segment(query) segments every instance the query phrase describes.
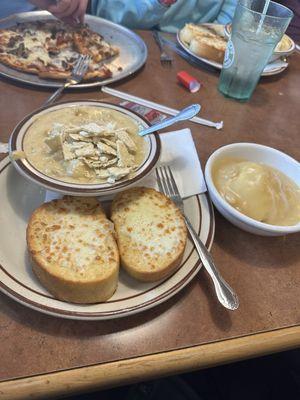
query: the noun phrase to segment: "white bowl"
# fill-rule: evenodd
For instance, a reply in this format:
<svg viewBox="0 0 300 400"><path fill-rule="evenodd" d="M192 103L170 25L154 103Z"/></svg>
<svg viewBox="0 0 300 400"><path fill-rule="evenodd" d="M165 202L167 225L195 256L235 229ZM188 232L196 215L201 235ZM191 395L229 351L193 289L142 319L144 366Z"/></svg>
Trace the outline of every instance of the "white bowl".
<svg viewBox="0 0 300 400"><path fill-rule="evenodd" d="M23 176L32 181L49 190L63 194L83 196L110 196L135 184L146 176L151 172L159 158L161 145L158 134L150 134L144 137L146 152L144 160L128 179L128 177L118 180L114 183L96 183L98 184L72 183L68 182L48 176L37 169L26 159L21 159L15 160L11 157L13 165ZM72 107L91 106L111 109L116 110L135 120L140 128L145 128L149 127L149 123L143 118L134 112L118 105L103 102L86 100L88 101L76 101L60 103L39 109L23 119L14 130L10 138L9 147L10 154L14 151L24 151L23 146L24 138L31 124L39 118L39 116L47 114L60 109L68 109Z"/></svg>
<svg viewBox="0 0 300 400"><path fill-rule="evenodd" d="M283 173L300 187L300 164L294 159L284 153L273 148L258 144L252 143L234 143L220 148L213 153L209 158L206 164L205 171L205 177L208 189L212 202L220 213L229 221L236 226L251 233L266 236L279 236L293 233L300 232L300 221L297 225L289 226L280 226L263 223L255 220L241 213L224 200L216 188L212 179L212 167L217 160L226 157L234 157L243 158L250 161L257 162L261 162L275 168Z"/></svg>
<svg viewBox="0 0 300 400"><path fill-rule="evenodd" d="M273 52L269 60L269 63L274 61L283 57L287 57L291 55L295 51L296 47L295 43L288 35L284 34L283 38L285 38L289 43L289 47L288 47L285 49L279 50L279 47L281 42L278 43Z"/></svg>

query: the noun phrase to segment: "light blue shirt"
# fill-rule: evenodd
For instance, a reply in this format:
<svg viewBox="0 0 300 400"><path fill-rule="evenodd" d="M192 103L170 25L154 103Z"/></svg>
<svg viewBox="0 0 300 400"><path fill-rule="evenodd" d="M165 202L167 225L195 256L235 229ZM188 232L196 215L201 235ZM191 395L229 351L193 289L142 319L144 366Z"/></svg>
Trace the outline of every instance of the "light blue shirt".
<svg viewBox="0 0 300 400"><path fill-rule="evenodd" d="M4 18L12 14L29 11L36 9L34 5L25 0L0 0L0 18Z"/></svg>
<svg viewBox="0 0 300 400"><path fill-rule="evenodd" d="M92 0L91 3L92 14L126 26L133 29L149 29L157 25L162 31L175 32L183 27L185 23L190 22L196 23L213 22L225 24L232 20L238 0L179 0L170 7L166 7L160 4L158 0Z"/></svg>

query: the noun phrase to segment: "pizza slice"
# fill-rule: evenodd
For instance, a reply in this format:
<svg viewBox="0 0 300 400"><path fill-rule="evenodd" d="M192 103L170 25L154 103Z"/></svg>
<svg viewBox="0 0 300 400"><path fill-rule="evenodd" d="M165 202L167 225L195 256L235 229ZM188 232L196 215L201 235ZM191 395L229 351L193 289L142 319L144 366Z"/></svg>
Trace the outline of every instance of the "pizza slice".
<svg viewBox="0 0 300 400"><path fill-rule="evenodd" d="M103 62L119 54L119 50L115 47L106 42L103 37L99 34L89 29L88 27L84 26L74 32L73 37L75 47L80 54L86 54L90 55L95 63Z"/></svg>
<svg viewBox="0 0 300 400"><path fill-rule="evenodd" d="M45 59L45 54L43 49L37 39L29 37L30 36L21 32L13 29L11 30L0 30L0 61L5 64L22 71L32 73L38 73L40 68L43 67L44 63L41 59ZM32 53L32 48L35 48L36 55L34 57ZM39 57L41 58L39 61Z"/></svg>

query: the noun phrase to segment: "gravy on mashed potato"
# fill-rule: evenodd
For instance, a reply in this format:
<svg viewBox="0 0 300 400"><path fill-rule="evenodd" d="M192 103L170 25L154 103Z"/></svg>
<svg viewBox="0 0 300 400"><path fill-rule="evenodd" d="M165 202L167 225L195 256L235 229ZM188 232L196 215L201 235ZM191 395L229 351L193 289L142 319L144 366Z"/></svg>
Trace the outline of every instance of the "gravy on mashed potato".
<svg viewBox="0 0 300 400"><path fill-rule="evenodd" d="M232 206L242 213L256 220L273 225L287 226L296 224L300 222L300 189L297 185L281 172L271 167L266 165L237 158L230 157L215 161L212 172L213 181L218 191L225 200Z"/></svg>
<svg viewBox="0 0 300 400"><path fill-rule="evenodd" d="M95 184L105 182L111 183L128 176L141 164L145 156L145 143L143 138L138 135L138 125L133 119L116 110L92 106L70 107L53 111L38 117L28 129L24 138L23 148L27 159L36 169L50 177L67 182Z"/></svg>

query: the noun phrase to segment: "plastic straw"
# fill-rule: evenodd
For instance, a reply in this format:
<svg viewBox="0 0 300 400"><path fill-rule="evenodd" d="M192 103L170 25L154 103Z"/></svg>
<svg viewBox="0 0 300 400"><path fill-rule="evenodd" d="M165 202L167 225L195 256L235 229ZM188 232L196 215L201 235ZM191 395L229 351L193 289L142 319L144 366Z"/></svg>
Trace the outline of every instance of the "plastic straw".
<svg viewBox="0 0 300 400"><path fill-rule="evenodd" d="M267 13L268 8L270 3L270 0L266 0L266 2L265 2L261 17L258 28L256 32L258 34L261 30L265 17Z"/></svg>
<svg viewBox="0 0 300 400"><path fill-rule="evenodd" d="M109 94L113 96L121 98L121 99L137 103L147 107L149 107L164 113L175 116L180 111L157 103L123 92L104 86L101 87L102 92ZM218 130L223 128L223 121L219 122L214 122L197 117L194 117L189 120L191 121L200 124L218 129Z"/></svg>

